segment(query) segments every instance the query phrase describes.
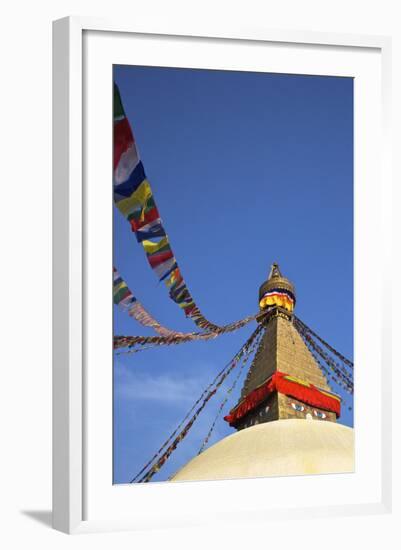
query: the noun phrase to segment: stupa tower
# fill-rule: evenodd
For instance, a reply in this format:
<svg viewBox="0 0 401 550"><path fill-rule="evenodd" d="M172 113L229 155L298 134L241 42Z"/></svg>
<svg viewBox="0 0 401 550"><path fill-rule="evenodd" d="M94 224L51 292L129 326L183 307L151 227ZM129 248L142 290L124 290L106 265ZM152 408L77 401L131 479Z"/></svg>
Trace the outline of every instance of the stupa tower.
<svg viewBox="0 0 401 550"><path fill-rule="evenodd" d="M341 399L331 391L326 379L293 323L293 311L296 301L295 286L282 275L277 264L273 264L268 278L261 286L259 292L259 307L265 313L260 322L264 324L264 333L245 381L238 402L224 419L237 431L219 441L191 460L172 477L170 481L227 479L287 475L352 472L354 468L354 430L335 421L340 416Z"/></svg>
<svg viewBox="0 0 401 550"><path fill-rule="evenodd" d="M281 274L278 264L272 265L268 279L259 288L259 305L261 310L269 310L270 314L261 322L266 323L266 330L244 383L239 402L225 419L238 430L262 423L271 421L294 418L310 418L336 422L336 413L332 409L339 410L340 399L332 393L325 377L292 322L292 313L295 306L296 298L294 285ZM322 402L326 407L322 408Z"/></svg>

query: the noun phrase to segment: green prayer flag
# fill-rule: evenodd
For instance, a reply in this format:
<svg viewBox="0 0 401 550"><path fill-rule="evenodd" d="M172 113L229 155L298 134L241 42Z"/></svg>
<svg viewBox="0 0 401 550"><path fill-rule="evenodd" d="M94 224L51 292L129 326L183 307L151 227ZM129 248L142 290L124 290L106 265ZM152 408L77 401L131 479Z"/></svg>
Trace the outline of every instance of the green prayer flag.
<svg viewBox="0 0 401 550"><path fill-rule="evenodd" d="M119 90L116 84L114 84L114 95L113 108L113 112L114 120L120 120L120 119L125 117L125 113L123 107Z"/></svg>

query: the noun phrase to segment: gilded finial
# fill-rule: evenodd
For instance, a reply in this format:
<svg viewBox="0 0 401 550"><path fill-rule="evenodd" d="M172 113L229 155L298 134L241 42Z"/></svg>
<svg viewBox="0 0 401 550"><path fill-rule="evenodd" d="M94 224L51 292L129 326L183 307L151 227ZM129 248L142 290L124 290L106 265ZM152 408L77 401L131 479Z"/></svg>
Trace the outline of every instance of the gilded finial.
<svg viewBox="0 0 401 550"><path fill-rule="evenodd" d="M268 278L268 280L274 277L282 277L279 267L278 263L274 262L271 266Z"/></svg>
<svg viewBox="0 0 401 550"><path fill-rule="evenodd" d="M294 308L296 300L294 286L287 278L282 276L278 263L274 262L271 266L268 278L261 286L259 290L259 304L261 310L278 306L292 312Z"/></svg>

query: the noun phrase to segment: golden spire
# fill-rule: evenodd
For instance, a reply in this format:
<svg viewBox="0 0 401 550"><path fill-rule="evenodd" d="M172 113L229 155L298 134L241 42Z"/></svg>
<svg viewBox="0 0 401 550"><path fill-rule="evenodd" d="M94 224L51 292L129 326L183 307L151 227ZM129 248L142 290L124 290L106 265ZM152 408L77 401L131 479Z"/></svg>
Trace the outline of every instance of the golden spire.
<svg viewBox="0 0 401 550"><path fill-rule="evenodd" d="M270 272L268 278L269 281L272 277L282 277L279 267L278 263L275 263L275 262L271 265Z"/></svg>

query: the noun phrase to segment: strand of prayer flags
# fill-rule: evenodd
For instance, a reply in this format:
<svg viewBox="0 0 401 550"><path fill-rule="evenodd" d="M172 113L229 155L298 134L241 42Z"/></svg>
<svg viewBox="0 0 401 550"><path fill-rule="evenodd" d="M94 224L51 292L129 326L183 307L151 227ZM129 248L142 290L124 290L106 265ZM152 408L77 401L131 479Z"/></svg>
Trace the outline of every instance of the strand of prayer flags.
<svg viewBox="0 0 401 550"><path fill-rule="evenodd" d="M339 378L345 382L345 384L351 388L353 387L352 374L349 374L341 368L341 366L330 357L323 348L321 348L304 327L298 321L294 319L294 325L304 340L308 347L312 347L315 352L322 358L331 369Z"/></svg>
<svg viewBox="0 0 401 550"><path fill-rule="evenodd" d="M333 360L312 338L304 328L301 324L294 320L294 325L307 345L309 343L316 352L328 365L343 382L344 384L343 386L346 391L353 394L353 382L351 378L340 369L340 365Z"/></svg>
<svg viewBox="0 0 401 550"><path fill-rule="evenodd" d="M189 431L201 412L205 407L208 402L213 396L217 392L217 387L208 393L200 407L198 408L193 416L173 442L168 448L165 452L147 474L142 477L139 481L139 483L146 483L150 481L152 477L156 474L165 463L177 447L180 442L185 438Z"/></svg>
<svg viewBox="0 0 401 550"><path fill-rule="evenodd" d="M129 345L131 347L136 344L144 345L149 343L153 346L165 343L176 343L204 339L213 339L225 332L229 332L241 327L253 320L259 315L250 316L242 320L220 328L218 332L212 333L208 332L202 333L198 333L192 332L186 333L174 331L163 326L147 311L137 299L115 267L113 269L113 295L114 303L119 306L131 316L144 326L150 327L160 334L160 338L156 337L115 337L115 348L125 347Z"/></svg>
<svg viewBox="0 0 401 550"><path fill-rule="evenodd" d="M183 333L181 333L174 331L162 326L153 316L151 316L133 294L122 277L115 267L113 267L113 302L143 325L152 328L163 337L175 337L179 338Z"/></svg>
<svg viewBox="0 0 401 550"><path fill-rule="evenodd" d="M244 352L243 350L244 346L241 347L241 348L230 362L226 364L207 387L203 391L199 397L173 432L167 439L153 456L138 473L130 482L131 483L135 482L138 478L152 463L155 460L168 444L190 416L197 406L207 394L210 389L215 385L217 381L230 366L237 357L241 358Z"/></svg>
<svg viewBox="0 0 401 550"><path fill-rule="evenodd" d="M331 381L333 381L339 386L343 388L350 396L352 399L352 394L349 390L348 385L343 382L341 378L340 378L329 369L325 366L321 360L321 358L307 340L305 340L306 345L313 356L315 360L324 373L328 382L330 387L332 385ZM343 399L344 403L344 407L345 405L349 411L352 411L353 407L351 403L347 400Z"/></svg>
<svg viewBox="0 0 401 550"><path fill-rule="evenodd" d="M322 371L326 378L327 383L331 386L331 381L333 381L338 385L347 391L348 391L348 385L331 369L326 366L322 361L321 357L307 339L303 338L304 341L307 347Z"/></svg>
<svg viewBox="0 0 401 550"><path fill-rule="evenodd" d="M177 335L161 336L114 336L114 349L128 348L132 348L136 346L155 345L153 346L166 345L174 345L196 340L209 340L214 339L223 334L233 332L244 326L254 320L260 322L269 316L273 312L269 311L263 311L253 315L249 316L243 319L227 325L220 327L218 331L214 332L185 333L181 333ZM134 352L134 350L130 349L125 353Z"/></svg>
<svg viewBox="0 0 401 550"><path fill-rule="evenodd" d="M314 349L309 343L305 340L306 345L317 363L326 376L326 379L330 387L332 386L332 382L334 382L341 387L352 397L352 393L350 392L347 384L340 378L324 365L320 357ZM351 411L353 407L347 399L347 403L343 404Z"/></svg>
<svg viewBox="0 0 401 550"><path fill-rule="evenodd" d="M313 338L308 330L307 330L301 325L300 325L305 332L305 337L311 344L317 352L326 362L330 366L336 369L336 373L338 373L349 385L353 387L353 373L349 373L341 364L337 362L321 347L317 343Z"/></svg>
<svg viewBox="0 0 401 550"><path fill-rule="evenodd" d="M242 363L238 372L232 384L227 391L225 397L221 403L219 407L215 417L207 434L198 452L198 455L202 453L206 447L210 439L218 420L222 414L223 410L236 386L246 365L248 362L250 357L259 346L262 338L264 334L265 330L262 330L255 339L253 343L252 347L247 355L243 358Z"/></svg>
<svg viewBox="0 0 401 550"><path fill-rule="evenodd" d="M309 327L300 319L294 315L294 319L307 331L319 341L328 349L341 360L341 361L352 369L354 368L354 363L348 359L339 352L332 347Z"/></svg>
<svg viewBox="0 0 401 550"><path fill-rule="evenodd" d="M237 365L243 355L247 353L255 340L263 328L263 325L259 325L239 351L221 373L214 384L210 384L201 404L195 411L193 415L181 431L175 438L166 450L147 472L139 479L139 483L149 482L165 463L180 443L186 436L201 412L209 401L217 391L227 377ZM173 436L170 436L163 448L170 442ZM136 480L146 467L144 467L140 473L133 479ZM203 396L195 403L199 404ZM177 433L178 427L174 433Z"/></svg>
<svg viewBox="0 0 401 550"><path fill-rule="evenodd" d="M118 87L114 83L114 106L113 110L114 126L114 158L113 162L114 174L114 201L117 208L130 224L138 242L142 244L150 265L160 281L164 281L168 289L170 297L196 325L207 331L217 331L220 327L206 319L197 306L183 278L172 250L157 207L150 184L146 176L129 122L126 116Z"/></svg>

